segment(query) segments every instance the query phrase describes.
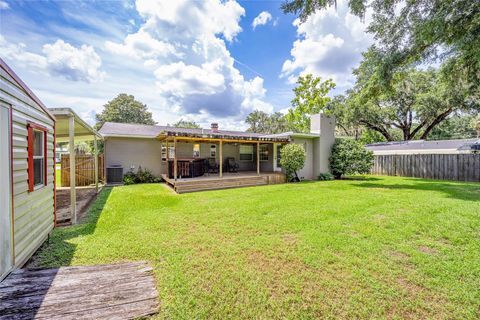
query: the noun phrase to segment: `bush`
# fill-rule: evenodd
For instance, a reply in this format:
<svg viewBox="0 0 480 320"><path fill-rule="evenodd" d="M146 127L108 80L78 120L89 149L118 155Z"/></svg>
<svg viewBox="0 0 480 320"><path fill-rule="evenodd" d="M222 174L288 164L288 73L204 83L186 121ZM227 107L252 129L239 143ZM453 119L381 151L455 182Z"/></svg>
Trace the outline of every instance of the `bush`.
<svg viewBox="0 0 480 320"><path fill-rule="evenodd" d="M326 172L328 173L320 173L317 178L318 180L322 181L333 180L334 178L334 176L330 173Z"/></svg>
<svg viewBox="0 0 480 320"><path fill-rule="evenodd" d="M281 152L280 164L286 171L287 177L289 181L299 181L298 174L297 176L297 171L303 168L305 161L306 156L303 146L296 144L289 144L282 147Z"/></svg>
<svg viewBox="0 0 480 320"><path fill-rule="evenodd" d="M330 167L333 174L338 180L342 175L363 174L369 173L371 168L373 165L374 157L373 152L368 150L360 143L352 139L337 139L332 149L332 154L330 158Z"/></svg>
<svg viewBox="0 0 480 320"><path fill-rule="evenodd" d="M123 182L126 185L134 184L147 183L156 183L161 181L161 179L157 177L156 177L147 169L143 169L140 165L136 173L131 170L124 175Z"/></svg>

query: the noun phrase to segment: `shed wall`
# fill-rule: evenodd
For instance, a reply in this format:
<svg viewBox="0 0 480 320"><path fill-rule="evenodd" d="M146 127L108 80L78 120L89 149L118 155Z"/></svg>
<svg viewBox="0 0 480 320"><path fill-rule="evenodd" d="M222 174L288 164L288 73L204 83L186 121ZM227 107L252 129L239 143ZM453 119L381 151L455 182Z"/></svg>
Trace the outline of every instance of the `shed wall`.
<svg viewBox="0 0 480 320"><path fill-rule="evenodd" d="M10 105L12 109L12 149L13 203L14 215L13 220L14 262L15 266L20 267L26 262L46 239L54 226L54 122L48 115L3 68L0 68L0 100L4 103ZM46 175L47 185L31 192L28 191L28 150L27 146L28 136L27 125L28 121L47 128L47 170Z"/></svg>

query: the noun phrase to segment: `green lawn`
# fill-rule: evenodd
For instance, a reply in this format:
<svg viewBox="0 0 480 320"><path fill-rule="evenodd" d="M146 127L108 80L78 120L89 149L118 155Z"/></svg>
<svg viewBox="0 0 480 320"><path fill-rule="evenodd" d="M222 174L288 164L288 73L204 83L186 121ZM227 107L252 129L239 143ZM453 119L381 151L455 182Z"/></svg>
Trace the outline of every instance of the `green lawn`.
<svg viewBox="0 0 480 320"><path fill-rule="evenodd" d="M308 182L177 195L161 184L127 186L105 189L91 210L90 223L73 227L56 229L50 241L38 255L38 263L43 266L94 264L140 260L148 260L154 268L161 302L160 318L176 319L277 318L358 318L477 319L480 315L480 184L471 184L391 177L373 177L363 181L342 181Z"/></svg>

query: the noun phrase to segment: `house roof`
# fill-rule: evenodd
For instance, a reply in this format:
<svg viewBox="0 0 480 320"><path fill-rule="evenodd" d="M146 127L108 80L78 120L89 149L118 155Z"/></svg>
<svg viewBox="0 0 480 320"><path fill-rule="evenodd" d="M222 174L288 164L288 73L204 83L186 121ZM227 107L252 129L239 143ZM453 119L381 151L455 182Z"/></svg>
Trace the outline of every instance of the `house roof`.
<svg viewBox="0 0 480 320"><path fill-rule="evenodd" d="M465 152L471 150L472 145L480 143L480 139L476 138L471 139L438 140L433 140L429 141L425 140L399 141L370 144L365 147L377 154L391 154L396 153L400 154L425 153L452 153Z"/></svg>
<svg viewBox="0 0 480 320"><path fill-rule="evenodd" d="M54 116L48 109L41 101L33 92L20 78L7 64L4 60L0 58L0 66L9 76L13 78L32 100L36 102L41 109L54 121L56 120Z"/></svg>
<svg viewBox="0 0 480 320"><path fill-rule="evenodd" d="M134 124L106 122L99 131L104 137L121 137L144 138L155 138L161 136L179 136L197 138L228 139L268 141L278 141L283 142L288 141L289 136L276 136L242 131L222 130L214 131L210 129L180 128L169 126L135 124Z"/></svg>

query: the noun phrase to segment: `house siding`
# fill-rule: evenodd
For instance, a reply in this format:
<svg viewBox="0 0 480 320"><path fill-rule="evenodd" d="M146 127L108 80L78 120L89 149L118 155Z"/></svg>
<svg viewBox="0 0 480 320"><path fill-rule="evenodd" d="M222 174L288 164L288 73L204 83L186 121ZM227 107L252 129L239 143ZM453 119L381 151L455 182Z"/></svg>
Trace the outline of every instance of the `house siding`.
<svg viewBox="0 0 480 320"><path fill-rule="evenodd" d="M314 175L314 141L319 139L297 138L293 138L292 143L301 145L305 148L306 156L304 167L298 171L298 177L303 180L312 180L315 178Z"/></svg>
<svg viewBox="0 0 480 320"><path fill-rule="evenodd" d="M157 140L149 138L116 138L110 137L105 140L104 146L105 160L105 166L108 167L114 165L121 165L125 174L132 168L136 171L140 165L144 169L148 169L156 176L160 176L161 172L161 142Z"/></svg>
<svg viewBox="0 0 480 320"><path fill-rule="evenodd" d="M13 255L15 267L21 267L34 253L48 237L54 226L54 121L3 68L0 68L0 102L11 107L12 111L12 150L13 202ZM46 154L47 160L46 185L31 192L28 191L28 134L27 125L29 121L47 128L47 145Z"/></svg>

